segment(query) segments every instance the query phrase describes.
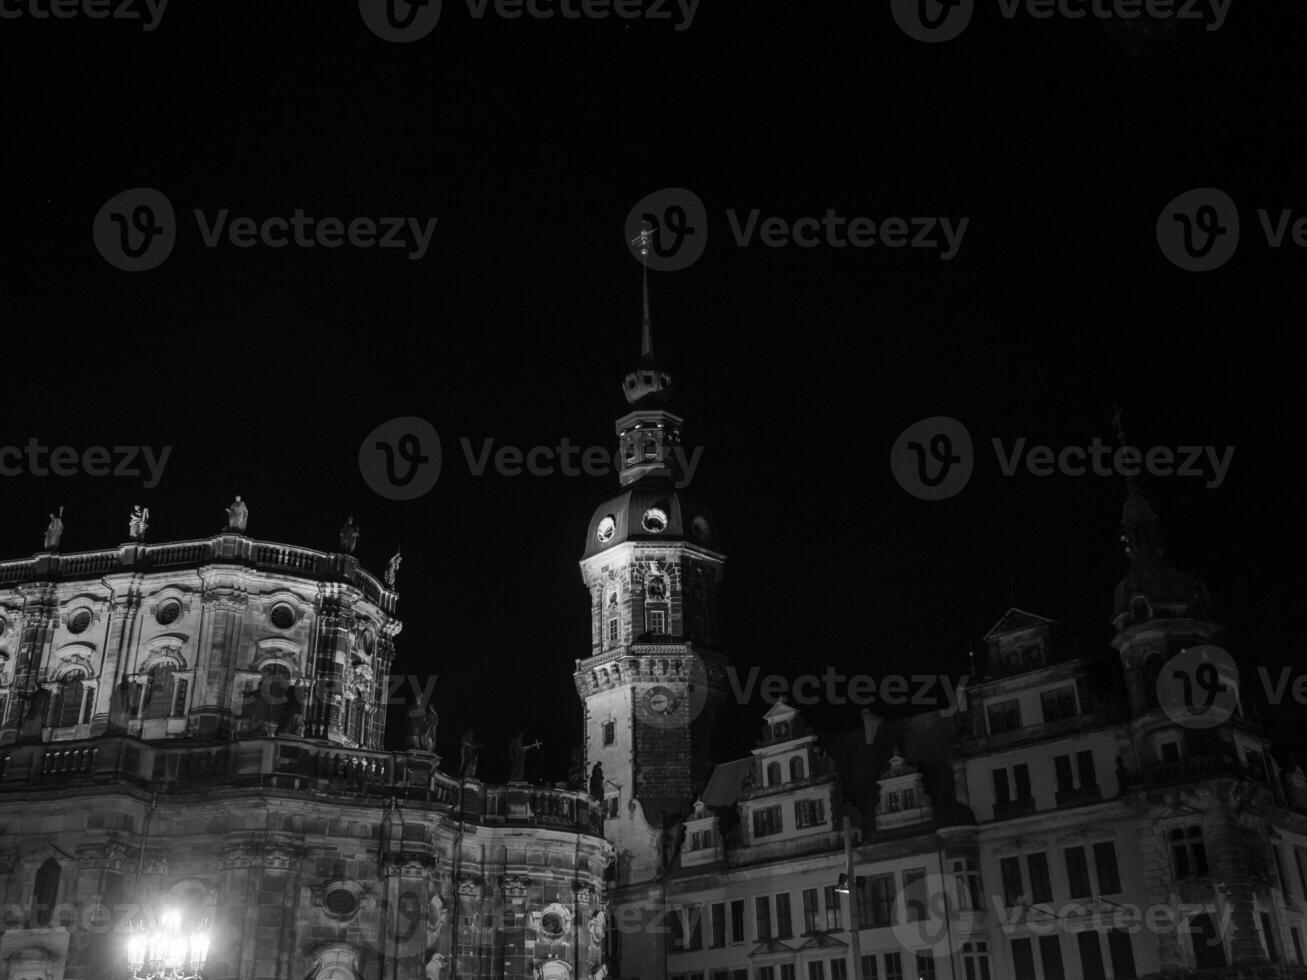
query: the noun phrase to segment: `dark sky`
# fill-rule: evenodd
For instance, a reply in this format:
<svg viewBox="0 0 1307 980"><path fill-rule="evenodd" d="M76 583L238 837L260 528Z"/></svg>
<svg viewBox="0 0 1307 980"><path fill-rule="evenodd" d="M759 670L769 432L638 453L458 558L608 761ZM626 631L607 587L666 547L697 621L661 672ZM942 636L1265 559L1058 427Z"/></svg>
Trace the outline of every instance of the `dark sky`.
<svg viewBox="0 0 1307 980"><path fill-rule="evenodd" d="M1290 663L1303 626L1302 248L1266 246L1255 211L1307 207L1303 184L1302 7L1235 0L1223 25L1002 17L997 0L979 0L972 26L947 44L918 43L896 27L887 3L703 2L687 31L666 22L477 18L448 0L435 32L411 45L385 42L366 29L356 4L263 1L170 5L153 32L127 21L0 19L2 446L172 446L163 479L0 476L0 555L35 552L51 508L66 506L65 551L119 544L133 503L151 507L153 541L210 535L235 492L247 498L254 536L327 548L347 512L362 524L361 559L376 572L402 542L400 670L437 675L442 749L451 757L460 729L475 724L487 744L483 774L504 776L501 747L518 726L547 743L533 774L561 777L581 722L570 669L588 650L587 596L577 569L589 516L617 478L471 476L457 443L612 445L622 376L639 354L639 269L623 239L627 211L659 187L689 187L705 202L711 233L702 259L650 277L659 356L678 381L688 443L705 448L695 487L710 500L729 542L729 651L740 670L893 673L964 670L967 648L1013 603L1070 623L1094 645L1106 642L1112 589L1125 564L1116 536L1124 487L1117 478L1000 476L990 438L1063 446L1110 438L1114 403L1136 444L1236 446L1228 480L1144 479L1177 563L1205 577L1245 665ZM951 262L925 250L736 247L725 214L758 208L763 216L968 216L967 238ZM439 217L429 253L413 262L401 250L204 247L191 211L245 216ZM950 501L921 502L890 475L889 449L907 424L937 414L962 419L979 449L972 483ZM1168 200L1211 185L1238 201L1245 237L1230 264L1209 274L1180 271L1159 250L1153 227ZM376 425L403 414L430 420L446 453L439 483L418 501L389 501L366 487L357 464L359 443ZM143 185L167 194L182 222L174 253L151 272L123 273L96 252L91 222L113 195ZM824 725L855 725L856 708L815 710Z"/></svg>

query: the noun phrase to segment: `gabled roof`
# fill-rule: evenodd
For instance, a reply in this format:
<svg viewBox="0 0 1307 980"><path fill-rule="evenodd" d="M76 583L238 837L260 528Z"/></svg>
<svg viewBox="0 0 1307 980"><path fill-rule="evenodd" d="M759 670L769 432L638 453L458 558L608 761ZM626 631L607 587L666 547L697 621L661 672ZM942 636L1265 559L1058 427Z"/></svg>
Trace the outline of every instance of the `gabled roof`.
<svg viewBox="0 0 1307 980"><path fill-rule="evenodd" d="M814 949L837 948L846 948L848 944L827 932L817 932L808 936L803 944L798 947L798 951Z"/></svg>
<svg viewBox="0 0 1307 980"><path fill-rule="evenodd" d="M984 639L989 640L1000 636L1037 628L1046 628L1058 622L1012 606L994 625L985 635Z"/></svg>
<svg viewBox="0 0 1307 980"><path fill-rule="evenodd" d="M749 958L777 955L793 954L796 949L777 939L770 939L757 946L748 954Z"/></svg>
<svg viewBox="0 0 1307 980"><path fill-rule="evenodd" d="M774 703L764 716L764 721L770 722L776 720L786 720L795 716L798 712L796 707L787 703L782 697Z"/></svg>

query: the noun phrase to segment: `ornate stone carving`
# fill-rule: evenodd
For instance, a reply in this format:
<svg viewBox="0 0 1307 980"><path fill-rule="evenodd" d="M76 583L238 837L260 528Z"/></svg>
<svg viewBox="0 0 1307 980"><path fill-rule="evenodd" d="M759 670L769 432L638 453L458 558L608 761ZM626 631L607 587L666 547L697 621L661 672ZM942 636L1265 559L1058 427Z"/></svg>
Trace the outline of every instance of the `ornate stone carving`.
<svg viewBox="0 0 1307 980"><path fill-rule="evenodd" d="M501 880L501 884L505 897L512 899L525 897L532 882L528 876L522 875L504 875Z"/></svg>

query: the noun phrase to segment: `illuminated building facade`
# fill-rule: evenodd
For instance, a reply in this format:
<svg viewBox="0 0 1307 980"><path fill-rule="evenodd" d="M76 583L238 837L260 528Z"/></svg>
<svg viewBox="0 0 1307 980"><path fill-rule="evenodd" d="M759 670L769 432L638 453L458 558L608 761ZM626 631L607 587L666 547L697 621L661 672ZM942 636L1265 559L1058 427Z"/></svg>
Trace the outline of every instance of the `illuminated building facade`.
<svg viewBox="0 0 1307 980"><path fill-rule="evenodd" d="M0 563L0 944L0 978L11 980L115 980L136 975L238 980L294 978L587 978L604 973L603 878L612 848L601 838L599 805L586 794L519 783L497 786L442 773L430 739L414 734L408 751L385 751L382 741L388 683L399 624L392 573L384 583L358 566L346 537L338 554L250 539L242 522L208 539L156 544L139 539L105 551L62 554L55 543L31 558Z"/></svg>

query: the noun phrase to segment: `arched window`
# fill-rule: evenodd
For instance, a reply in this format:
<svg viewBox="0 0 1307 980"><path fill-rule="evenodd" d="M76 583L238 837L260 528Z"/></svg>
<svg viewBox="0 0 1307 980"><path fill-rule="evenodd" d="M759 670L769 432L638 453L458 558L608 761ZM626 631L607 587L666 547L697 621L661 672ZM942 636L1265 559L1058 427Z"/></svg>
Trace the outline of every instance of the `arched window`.
<svg viewBox="0 0 1307 980"><path fill-rule="evenodd" d="M40 928L50 925L53 911L58 899L61 871L60 865L55 859L49 858L41 865L36 874L31 903L30 918L33 927Z"/></svg>
<svg viewBox="0 0 1307 980"><path fill-rule="evenodd" d="M790 760L790 778L793 780L800 780L804 778L804 765L802 757L796 756Z"/></svg>
<svg viewBox="0 0 1307 980"><path fill-rule="evenodd" d="M782 781L781 776L782 774L779 762L772 762L767 765L766 774L766 785L770 786L779 785Z"/></svg>
<svg viewBox="0 0 1307 980"><path fill-rule="evenodd" d="M179 716L184 713L187 680L176 677L176 669L172 662L156 666L149 671L146 685L143 716L148 719L156 719Z"/></svg>
<svg viewBox="0 0 1307 980"><path fill-rule="evenodd" d="M51 711L52 725L56 727L66 727L89 723L92 705L91 688L85 682L84 674L73 673L64 676L60 681L53 700Z"/></svg>

